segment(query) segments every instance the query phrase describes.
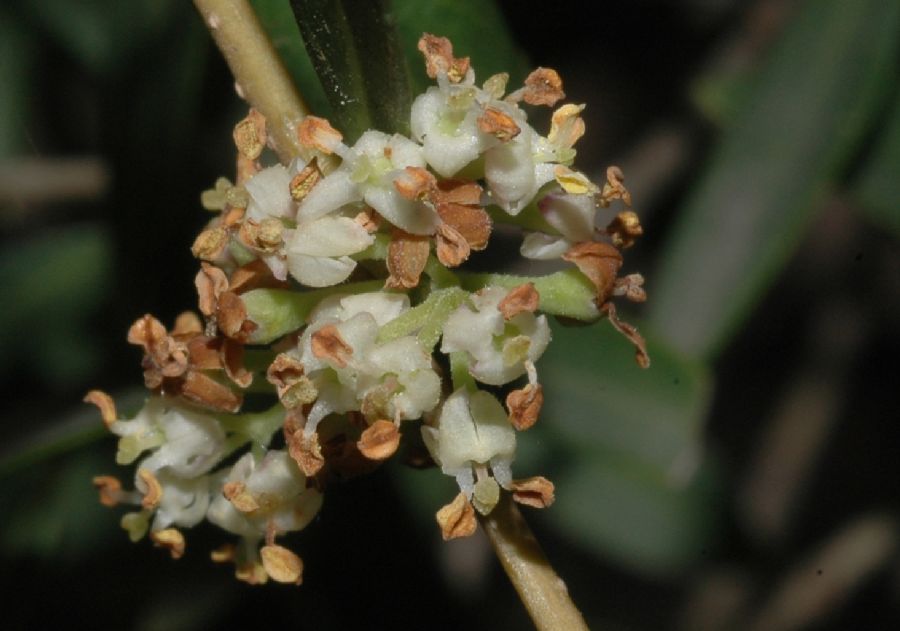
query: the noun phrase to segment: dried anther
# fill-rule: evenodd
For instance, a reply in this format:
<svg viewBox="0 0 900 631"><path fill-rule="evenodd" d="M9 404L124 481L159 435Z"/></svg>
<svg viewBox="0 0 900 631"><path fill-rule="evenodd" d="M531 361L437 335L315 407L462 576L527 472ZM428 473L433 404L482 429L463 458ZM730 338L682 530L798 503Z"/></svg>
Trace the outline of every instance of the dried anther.
<svg viewBox="0 0 900 631"><path fill-rule="evenodd" d="M153 510L157 508L163 496L163 490L161 485L152 472L146 469L138 469L138 477L147 489L141 502L141 505L144 509Z"/></svg>
<svg viewBox="0 0 900 631"><path fill-rule="evenodd" d="M235 413L239 411L242 403L242 397L224 385L202 372L189 371L180 386L180 394L185 398L199 405L212 409Z"/></svg>
<svg viewBox="0 0 900 631"><path fill-rule="evenodd" d="M337 327L332 323L321 328L314 333L311 338L311 347L313 355L320 359L326 359L330 361L340 368L346 367L349 360L353 353L353 349L342 337Z"/></svg>
<svg viewBox="0 0 900 631"><path fill-rule="evenodd" d="M231 290L219 295L216 313L216 320L221 331L226 336L241 342L245 342L249 336L257 328L257 324L248 319L246 308L241 298Z"/></svg>
<svg viewBox="0 0 900 631"><path fill-rule="evenodd" d="M266 123L264 116L256 110L251 108L249 114L235 126L233 134L234 142L240 154L250 160L255 160L259 158L267 142Z"/></svg>
<svg viewBox="0 0 900 631"><path fill-rule="evenodd" d="M224 496L238 511L249 514L259 510L260 505L256 498L247 489L245 483L238 481L224 483L222 491Z"/></svg>
<svg viewBox="0 0 900 631"><path fill-rule="evenodd" d="M278 545L271 544L261 547L260 552L263 566L269 577L278 582L300 585L302 580L303 563L299 556L286 548Z"/></svg>
<svg viewBox="0 0 900 631"><path fill-rule="evenodd" d="M598 198L598 202L601 206L608 207L613 200L621 199L625 205L629 207L632 206L630 192L624 187L624 175L621 169L614 165L607 168L607 180Z"/></svg>
<svg viewBox="0 0 900 631"><path fill-rule="evenodd" d="M498 304L498 308L503 316L504 320L508 321L523 312L528 312L533 313L538 309L540 297L533 283L529 282L518 286L511 290Z"/></svg>
<svg viewBox="0 0 900 631"><path fill-rule="evenodd" d="M428 259L430 248L428 237L410 234L396 228L392 234L392 238L388 248L387 265L389 276L385 284L385 288L409 289L417 286Z"/></svg>
<svg viewBox="0 0 900 631"><path fill-rule="evenodd" d="M629 300L633 302L645 302L647 298L646 292L643 290L644 279L641 274L629 274L622 278L617 278L613 294L617 296L623 295Z"/></svg>
<svg viewBox="0 0 900 631"><path fill-rule="evenodd" d="M378 461L386 460L397 451L400 441L400 432L395 424L386 420L378 420L365 430L357 444L359 450L367 459Z"/></svg>
<svg viewBox="0 0 900 631"><path fill-rule="evenodd" d="M301 144L307 148L316 149L326 154L332 154L341 143L343 137L338 131L334 129L326 119L310 115L305 118L298 127L298 137Z"/></svg>
<svg viewBox="0 0 900 631"><path fill-rule="evenodd" d="M506 402L510 423L518 430L523 431L528 429L535 424L538 419L543 402L543 393L541 384L529 384L521 389L513 390L507 395Z"/></svg>
<svg viewBox="0 0 900 631"><path fill-rule="evenodd" d="M552 106L565 97L562 87L562 81L559 75L554 69L539 67L530 73L524 83L524 89L522 97L525 102L532 105L543 105Z"/></svg>
<svg viewBox="0 0 900 631"><path fill-rule="evenodd" d="M370 234L377 232L382 222L382 219L378 213L370 207L367 207L354 217L354 221L365 229Z"/></svg>
<svg viewBox="0 0 900 631"><path fill-rule="evenodd" d="M178 559L182 557L185 551L185 541L181 532L173 528L151 532L150 537L156 546L167 549L173 559Z"/></svg>
<svg viewBox="0 0 900 631"><path fill-rule="evenodd" d="M275 386L279 398L286 408L290 409L313 402L317 395L316 387L304 374L304 368L298 359L286 353L280 353L267 370L267 380Z"/></svg>
<svg viewBox="0 0 900 631"><path fill-rule="evenodd" d="M459 58L454 58L451 42L447 38L425 33L418 42L418 49L425 57L427 75L432 79L437 78L440 73L445 73L451 82L457 83L464 78L469 68L470 62L469 57Z"/></svg>
<svg viewBox="0 0 900 631"><path fill-rule="evenodd" d="M89 403L97 406L101 414L104 425L108 428L117 420L117 413L114 401L107 393L99 390L90 390L83 399L84 403Z"/></svg>
<svg viewBox="0 0 900 631"><path fill-rule="evenodd" d="M436 178L430 172L423 168L419 167L406 167L397 177L394 181L394 186L399 193L407 199L414 200L422 200L429 199L436 189L437 183Z"/></svg>
<svg viewBox="0 0 900 631"><path fill-rule="evenodd" d="M184 343L176 340L168 335L165 328L157 319L148 314L135 322L129 329L127 339L129 343L143 347L145 354L143 365L146 385L151 388L155 388L161 385L163 378L179 377L187 372L188 364L188 352Z"/></svg>
<svg viewBox="0 0 900 631"><path fill-rule="evenodd" d="M224 254L230 240L230 236L227 230L221 226L217 226L203 231L197 237L191 247L191 252L195 257L204 261L215 261L220 259Z"/></svg>
<svg viewBox="0 0 900 631"><path fill-rule="evenodd" d="M514 501L529 506L536 508L546 508L553 504L555 500L554 492L555 490L553 483L541 476L536 476L530 478L512 481L511 486Z"/></svg>
<svg viewBox="0 0 900 631"><path fill-rule="evenodd" d="M438 260L447 267L456 267L463 263L469 257L471 249L468 242L461 233L448 223L444 222L439 225L436 237L436 252Z"/></svg>
<svg viewBox="0 0 900 631"><path fill-rule="evenodd" d="M116 478L112 476L95 476L92 481L93 486L99 491L99 500L102 505L109 507L116 506L122 498L122 489L121 482Z"/></svg>
<svg viewBox="0 0 900 631"><path fill-rule="evenodd" d="M502 142L507 142L519 135L521 133L521 129L509 115L496 108L490 107L486 107L484 112L477 120L479 130L485 133L493 136Z"/></svg>
<svg viewBox="0 0 900 631"><path fill-rule="evenodd" d="M298 202L303 200L322 177L321 172L318 167L315 156L290 182L290 189L291 197Z"/></svg>
<svg viewBox="0 0 900 631"><path fill-rule="evenodd" d="M314 476L320 471L324 464L324 460L318 438L315 432L308 437L304 436L304 432L298 421L298 417L302 419L302 414L297 410L288 410L284 425L283 431L289 454L306 476Z"/></svg>
<svg viewBox="0 0 900 631"><path fill-rule="evenodd" d="M624 249L632 246L637 238L643 234L643 229L636 213L630 209L619 213L605 229L605 233L611 237L613 245L619 248Z"/></svg>
<svg viewBox="0 0 900 631"><path fill-rule="evenodd" d="M445 541L457 538L471 536L475 532L477 523L474 509L468 500L465 494L461 492L455 497L453 501L440 509L436 514L436 519L441 529L442 536Z"/></svg>

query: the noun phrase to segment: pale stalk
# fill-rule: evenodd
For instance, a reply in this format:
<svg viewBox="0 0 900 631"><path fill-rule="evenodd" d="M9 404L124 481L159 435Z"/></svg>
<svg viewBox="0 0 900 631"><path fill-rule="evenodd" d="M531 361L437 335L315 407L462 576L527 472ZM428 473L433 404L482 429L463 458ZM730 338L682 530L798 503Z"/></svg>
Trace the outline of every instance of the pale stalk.
<svg viewBox="0 0 900 631"><path fill-rule="evenodd" d="M248 0L194 0L195 5L201 14L218 47L225 58L235 79L239 94L266 118L267 128L271 143L282 162L286 163L295 157L309 158L312 154L300 144L296 132L297 126L309 112L259 21Z"/></svg>
<svg viewBox="0 0 900 631"><path fill-rule="evenodd" d="M555 572L543 552L534 535L509 495L504 493L490 514L479 518L500 562L539 631L576 631L588 629L583 617L571 599L565 584Z"/></svg>

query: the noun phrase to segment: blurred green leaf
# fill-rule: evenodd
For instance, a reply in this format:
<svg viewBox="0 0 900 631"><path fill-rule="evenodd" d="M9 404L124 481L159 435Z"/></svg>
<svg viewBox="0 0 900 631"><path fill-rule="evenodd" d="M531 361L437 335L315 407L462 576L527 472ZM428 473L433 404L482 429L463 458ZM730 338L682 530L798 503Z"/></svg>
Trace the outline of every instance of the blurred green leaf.
<svg viewBox="0 0 900 631"><path fill-rule="evenodd" d="M0 8L0 159L20 152L24 143L29 118L28 113L28 99L31 88L31 73L32 69L33 39L24 24L5 8Z"/></svg>
<svg viewBox="0 0 900 631"><path fill-rule="evenodd" d="M651 324L670 344L692 356L714 355L750 314L753 306L792 252L831 182L843 171L894 85L900 41L900 2L879 0L816 0L805 3L772 54L743 110L726 132L705 173L678 220L650 286Z"/></svg>
<svg viewBox="0 0 900 631"><path fill-rule="evenodd" d="M863 209L873 221L900 236L900 98L898 98L880 136L876 139L875 148L870 158L863 167L859 179L853 189L853 193Z"/></svg>
<svg viewBox="0 0 900 631"><path fill-rule="evenodd" d="M417 49L418 40L424 32L446 37L453 43L455 56L470 57L480 82L499 72L509 72L511 87L521 83L530 70L527 58L515 43L497 3L491 0L393 0L397 24L410 69L415 93L420 93L434 82L426 76L423 57Z"/></svg>
<svg viewBox="0 0 900 631"><path fill-rule="evenodd" d="M126 67L130 52L148 43L166 26L179 3L174 0L131 0L127 3L116 0L81 0L74 6L70 0L42 0L38 2L19 0L17 4L21 12L28 16L57 43L88 69L99 74L113 72Z"/></svg>
<svg viewBox="0 0 900 631"><path fill-rule="evenodd" d="M311 112L321 117L330 118L332 114L331 107L305 48L296 22L288 0L251 0L252 5L269 37Z"/></svg>

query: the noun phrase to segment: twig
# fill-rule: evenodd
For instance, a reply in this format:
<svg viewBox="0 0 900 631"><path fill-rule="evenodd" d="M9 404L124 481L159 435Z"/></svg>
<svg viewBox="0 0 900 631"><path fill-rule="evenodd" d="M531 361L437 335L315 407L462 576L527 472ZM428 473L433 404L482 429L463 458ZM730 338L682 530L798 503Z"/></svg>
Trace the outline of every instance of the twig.
<svg viewBox="0 0 900 631"><path fill-rule="evenodd" d="M261 25L253 9L247 0L193 0L234 75L239 93L266 118L269 134L279 158L285 163L298 156L309 157L308 152L300 144L296 134L296 126L309 112Z"/></svg>
<svg viewBox="0 0 900 631"><path fill-rule="evenodd" d="M564 583L555 572L545 556L531 530L508 494L503 494L500 501L488 516L480 518L482 526L487 534L500 561L539 631L576 631L588 628L581 614L572 601Z"/></svg>

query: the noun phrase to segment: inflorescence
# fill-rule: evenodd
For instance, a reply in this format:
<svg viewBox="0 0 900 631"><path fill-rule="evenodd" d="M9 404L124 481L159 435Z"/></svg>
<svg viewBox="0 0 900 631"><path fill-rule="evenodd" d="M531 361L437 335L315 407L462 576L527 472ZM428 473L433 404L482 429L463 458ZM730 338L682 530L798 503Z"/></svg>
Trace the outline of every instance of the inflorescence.
<svg viewBox="0 0 900 631"><path fill-rule="evenodd" d="M408 463L434 463L457 482L461 492L436 514L444 539L471 535L476 527L475 511L488 515L505 491L525 505L542 508L554 502L554 485L543 477L513 478L517 434L537 422L544 396L535 365L552 339L547 314L590 321L604 316L635 344L638 363L648 365L644 343L635 328L619 320L611 299L645 300L640 274L620 276L622 253L642 232L620 169L611 166L601 187L573 168L576 141L584 134L583 105L564 104L553 112L549 133L543 137L529 125L523 105L553 107L564 98L561 79L553 69L537 68L520 88L506 94L508 75L495 74L478 87L468 58L454 58L449 40L426 34L419 42L429 76L437 82L414 100L410 117L411 137L368 130L350 147L326 120L309 115L295 127L307 157L265 167L259 161L268 144L265 119L253 109L235 128L237 183L221 178L201 196L203 206L216 214L191 248L202 266L196 277L200 315L184 312L170 330L149 314L134 322L127 341L143 348L144 381L152 395L133 419L119 419L112 398L97 390L85 398L98 406L108 430L119 437L116 463L137 466L132 491L110 475L94 478L102 504L135 506L120 522L134 542L146 536L178 558L185 552L183 530L206 520L239 537L211 553L214 561L235 563L237 577L248 582L302 582L302 560L275 540L310 523L322 505L324 487L334 479L369 472L399 451ZM525 229L520 252L525 258L571 262L560 272L533 278L456 270L473 252L487 248L495 222ZM601 224L598 215L615 202L621 204Z"/></svg>

